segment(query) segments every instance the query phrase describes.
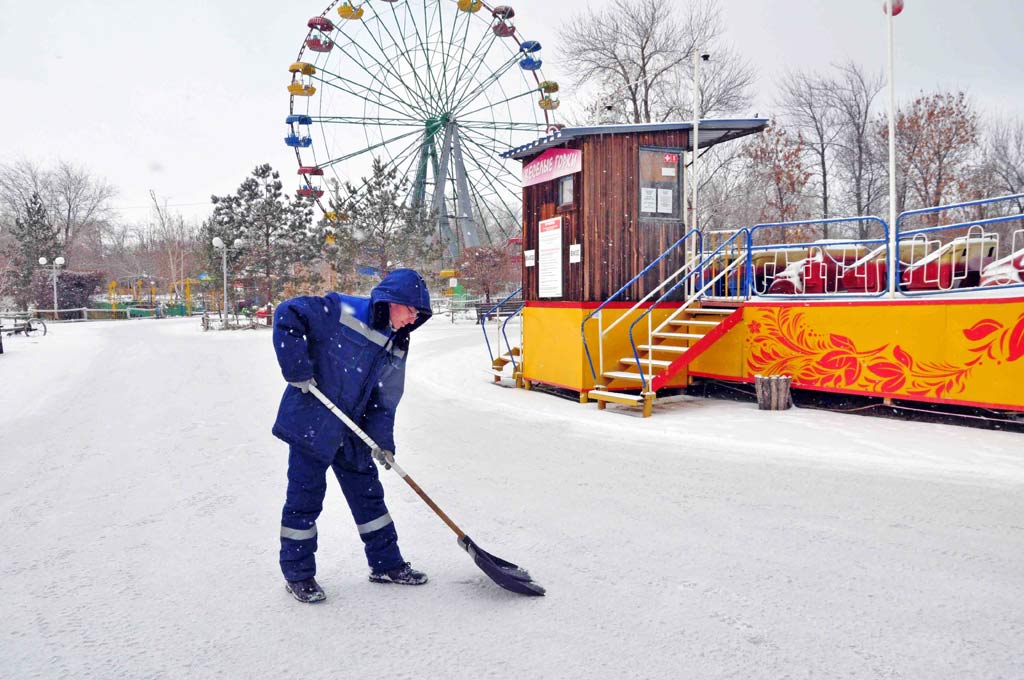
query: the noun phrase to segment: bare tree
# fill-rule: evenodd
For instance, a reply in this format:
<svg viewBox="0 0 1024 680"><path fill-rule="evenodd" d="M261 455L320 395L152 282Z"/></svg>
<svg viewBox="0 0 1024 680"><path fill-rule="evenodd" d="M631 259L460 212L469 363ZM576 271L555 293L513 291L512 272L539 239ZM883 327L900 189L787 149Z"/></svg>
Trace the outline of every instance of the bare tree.
<svg viewBox="0 0 1024 680"><path fill-rule="evenodd" d="M457 264L460 279L470 291L484 294L486 303L490 303L492 296L503 290L507 290L512 282L519 278L519 269L513 259L511 250L503 246L479 246L465 249L461 254Z"/></svg>
<svg viewBox="0 0 1024 680"><path fill-rule="evenodd" d="M695 50L712 50L718 56L700 71L701 84L699 109L702 116L713 110L735 110L749 102L749 88L753 80L752 69L733 52L716 44L722 32L722 22L714 0L701 0L688 4L685 17L680 17L675 4L649 0L613 0L610 5L599 11L588 9L560 29L561 56L577 87L590 86L598 90L595 99L583 106L583 116L590 122L655 122L683 116L692 106L689 93L692 74L689 63Z"/></svg>
<svg viewBox="0 0 1024 680"><path fill-rule="evenodd" d="M868 74L856 63L848 61L836 66L838 73L834 80L830 95L841 131L836 141L836 153L835 157L840 177L847 183L846 192L849 199L849 207L856 216L866 215L876 209L879 199L884 195L883 176L878 157L877 139L872 133L872 110L875 99L883 86L882 74ZM859 238L867 238L868 224L861 223Z"/></svg>
<svg viewBox="0 0 1024 680"><path fill-rule="evenodd" d="M632 122L651 122L651 102L668 73L685 59L692 46L684 45L685 33L674 11L655 0L615 0L604 9L596 12L589 8L559 31L562 55L578 86L597 78L622 89Z"/></svg>
<svg viewBox="0 0 1024 680"><path fill-rule="evenodd" d="M108 275L108 279L124 280L130 271L137 271L129 262L134 255L135 243L133 236L133 229L124 223L114 223L106 230L103 257L103 264L102 268Z"/></svg>
<svg viewBox="0 0 1024 680"><path fill-rule="evenodd" d="M74 256L96 249L102 231L107 224L107 204L117 191L103 180L95 177L87 170L61 160L53 170L46 170L29 161L23 160L10 165L0 166L0 202L5 212L16 217L23 217L33 193L41 196L57 230L64 256L69 263Z"/></svg>
<svg viewBox="0 0 1024 680"><path fill-rule="evenodd" d="M988 127L985 143L986 164L989 168L994 181L993 192L997 194L1015 194L1024 193L1024 122L1020 119L1004 119L993 120Z"/></svg>
<svg viewBox="0 0 1024 680"><path fill-rule="evenodd" d="M715 231L729 231L742 226L750 226L760 221L760 208L758 204L763 194L754 187L753 176L747 163L746 147L749 141L717 145L701 153L701 179L699 187L700 199L698 208L700 213L699 223L705 234ZM713 248L726 237L710 238L708 243Z"/></svg>
<svg viewBox="0 0 1024 680"><path fill-rule="evenodd" d="M762 134L755 137L743 150L750 163L750 173L763 193L760 222L785 222L794 220L806 211L805 188L812 174L804 165L805 152L803 142L798 134L793 139L781 126L772 125ZM789 232L792 234L804 232Z"/></svg>
<svg viewBox="0 0 1024 680"><path fill-rule="evenodd" d="M903 211L908 194L916 199L920 207L937 206L956 199L963 193L972 168L972 160L978 150L979 130L978 115L963 93L939 92L929 95L920 95L905 109L898 110L896 118L896 135L898 187L903 186L902 204L897 207ZM887 141L888 129L884 116L876 120L880 138ZM935 223L939 214L933 214L929 219Z"/></svg>
<svg viewBox="0 0 1024 680"><path fill-rule="evenodd" d="M46 172L38 166L24 159L11 164L0 165L0 209L9 219L24 218L28 211L34 195L45 197L48 192L48 181Z"/></svg>
<svg viewBox="0 0 1024 680"><path fill-rule="evenodd" d="M702 53L709 58L700 62L696 92L698 116L702 118L745 111L752 101L751 90L755 80L755 72L751 64L734 49L721 43L717 30L711 37L698 39ZM677 119L688 120L693 117L693 101L694 97L693 72L688 60L685 65L681 65L672 72L672 85L659 93L662 97L658 100L658 108L663 111L661 120Z"/></svg>
<svg viewBox="0 0 1024 680"><path fill-rule="evenodd" d="M978 158L972 160L971 166L960 185L960 200L971 201L1024 193L1024 123L1019 119L997 116L984 121L979 125L981 142ZM1024 199L1017 198L1011 201L990 202L959 209L948 217L944 215L944 220L980 220L988 218L1012 216L1016 219L985 225L985 232L999 235L1008 248L1020 249L1021 230L1024 225L1020 218L1024 210Z"/></svg>
<svg viewBox="0 0 1024 680"><path fill-rule="evenodd" d="M93 246L99 242L102 232L107 223L108 201L116 195L116 189L101 179L93 177L88 171L61 160L56 169L49 173L52 195L52 208L56 225L60 231L62 242L69 256L74 255L77 246L88 247L86 242L91 240Z"/></svg>
<svg viewBox="0 0 1024 680"><path fill-rule="evenodd" d="M818 196L820 203L820 214L823 220L830 218L830 179L832 162L835 152L835 142L841 133L838 112L834 106L832 94L835 86L828 76L810 72L797 71L786 74L780 85L779 109L786 123L798 132L804 143L804 148L813 159L814 174L817 179ZM828 238L828 230L825 224L824 237Z"/></svg>
<svg viewBox="0 0 1024 680"><path fill-rule="evenodd" d="M126 288L135 289L138 285L147 290L151 282L163 278L159 240L150 224L142 223L119 223L106 230L106 242L102 269L113 279Z"/></svg>
<svg viewBox="0 0 1024 680"><path fill-rule="evenodd" d="M198 228L194 225L186 223L181 215L169 212L165 200L162 206L155 193L151 190L150 195L154 205L154 210L157 221L155 227L155 250L159 252L161 270L173 287L177 296L184 297L184 279L195 267L198 257Z"/></svg>

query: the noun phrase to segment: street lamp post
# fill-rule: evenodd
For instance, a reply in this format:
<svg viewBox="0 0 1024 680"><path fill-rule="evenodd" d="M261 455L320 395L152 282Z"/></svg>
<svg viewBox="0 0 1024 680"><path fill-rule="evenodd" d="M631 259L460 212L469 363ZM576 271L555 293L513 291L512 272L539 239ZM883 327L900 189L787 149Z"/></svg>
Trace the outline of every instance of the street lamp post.
<svg viewBox="0 0 1024 680"><path fill-rule="evenodd" d="M243 244L242 239L236 238L229 248L220 237L214 237L212 241L213 247L221 251L222 255L223 298L223 324L226 329L228 321L228 300L227 291L228 287L227 278L227 256L229 250L237 251Z"/></svg>
<svg viewBox="0 0 1024 680"><path fill-rule="evenodd" d="M53 304L54 316L55 321L57 316L58 301L57 280L57 271L58 267L63 266L65 262L65 258L58 256L53 261L51 265L52 269ZM48 262L47 257L39 257L39 264L42 266L46 266Z"/></svg>
<svg viewBox="0 0 1024 680"><path fill-rule="evenodd" d="M698 167L699 145L700 99L699 66L701 60L708 61L711 56L707 53L700 53L695 44L693 54L693 82L692 105L693 109L691 173L692 189L690 230L695 230L699 228L698 213L698 186L699 182ZM694 245L690 245L687 249L690 261L696 256L696 249ZM690 294L694 293L696 282L692 278L687 288ZM684 201L684 197L680 197L680 201Z"/></svg>

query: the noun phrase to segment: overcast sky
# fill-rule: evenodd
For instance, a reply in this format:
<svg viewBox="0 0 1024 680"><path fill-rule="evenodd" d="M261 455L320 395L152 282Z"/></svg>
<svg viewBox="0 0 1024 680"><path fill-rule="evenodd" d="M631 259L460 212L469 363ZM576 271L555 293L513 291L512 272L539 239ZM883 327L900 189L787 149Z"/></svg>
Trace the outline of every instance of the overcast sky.
<svg viewBox="0 0 1024 680"><path fill-rule="evenodd" d="M18 0L0 0L0 120L4 134L0 147L0 164L24 158L46 166L60 158L82 165L120 189L114 205L124 220L145 220L151 189L188 217L202 218L209 213L209 195L232 193L256 164L268 161L297 187L294 156L283 142L288 104L288 70L306 33L305 20L324 11L325 0L245 0L151 2L58 0L40 5ZM896 95L903 101L922 91L966 89L980 110L1021 117L1024 100L1024 3L1007 0L906 0L906 9L896 20ZM727 27L726 39L754 64L759 74L757 100L743 115L771 116L775 81L788 69L821 69L849 57L873 70L885 67L885 19L879 0L722 0L720 4ZM589 4L584 0L511 0L522 35L543 42L546 77L565 80L555 56L556 30ZM562 98L568 103L573 93L564 89Z"/></svg>

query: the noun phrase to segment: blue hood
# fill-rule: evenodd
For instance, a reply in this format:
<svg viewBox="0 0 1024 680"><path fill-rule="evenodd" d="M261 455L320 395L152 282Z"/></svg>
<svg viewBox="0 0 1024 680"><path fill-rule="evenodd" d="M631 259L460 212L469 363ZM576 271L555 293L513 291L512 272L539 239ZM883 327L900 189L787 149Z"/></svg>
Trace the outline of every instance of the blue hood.
<svg viewBox="0 0 1024 680"><path fill-rule="evenodd" d="M419 312L415 321L400 331L406 335L427 321L432 315L429 293L425 281L417 272L411 269L398 269L391 272L371 291L370 300L372 309L371 318L371 326L379 330L386 328L389 320L389 309L387 303L393 302L399 304L415 307Z"/></svg>

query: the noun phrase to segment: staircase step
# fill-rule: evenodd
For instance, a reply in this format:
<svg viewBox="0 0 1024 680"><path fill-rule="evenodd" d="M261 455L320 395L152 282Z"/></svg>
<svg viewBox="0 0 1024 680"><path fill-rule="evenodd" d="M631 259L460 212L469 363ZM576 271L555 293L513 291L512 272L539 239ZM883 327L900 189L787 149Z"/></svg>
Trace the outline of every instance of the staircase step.
<svg viewBox="0 0 1024 680"><path fill-rule="evenodd" d="M698 340L705 337L706 333L673 333L672 338L685 339L696 339ZM660 332L654 335L660 336Z"/></svg>
<svg viewBox="0 0 1024 680"><path fill-rule="evenodd" d="M680 326L685 325L696 325L709 326L713 327L719 325L721 321L711 321L688 319L683 320L673 320L668 323L672 325Z"/></svg>
<svg viewBox="0 0 1024 680"><path fill-rule="evenodd" d="M645 367L652 366L662 368L668 367L673 362L665 360L642 358L639 363ZM633 357L625 357L620 359L620 363L628 365L637 365L637 360Z"/></svg>
<svg viewBox="0 0 1024 680"><path fill-rule="evenodd" d="M589 398L600 401L605 401L630 405L640 405L643 401L643 397L638 395L625 394L621 393L599 390L591 390L587 393Z"/></svg>
<svg viewBox="0 0 1024 680"><path fill-rule="evenodd" d="M503 356L504 357L498 357L493 360L492 365L495 368L503 367L511 362L511 359L507 358Z"/></svg>
<svg viewBox="0 0 1024 680"><path fill-rule="evenodd" d="M684 333L668 332L662 331L664 332L657 332L653 333L653 337L672 339L678 339L682 340L689 339L699 339L705 337L704 334L696 334Z"/></svg>
<svg viewBox="0 0 1024 680"><path fill-rule="evenodd" d="M672 345L648 345L637 345L638 349L648 351L661 351L676 354L680 354L684 353L690 349L689 347L676 346ZM702 336L694 336L697 337L704 337Z"/></svg>
<svg viewBox="0 0 1024 680"><path fill-rule="evenodd" d="M736 309L726 309L704 308L690 308L686 310L692 314L713 314L727 316L733 313Z"/></svg>
<svg viewBox="0 0 1024 680"><path fill-rule="evenodd" d="M641 379L638 373L622 371L610 371L602 373L603 377L614 379L630 380L640 383Z"/></svg>

